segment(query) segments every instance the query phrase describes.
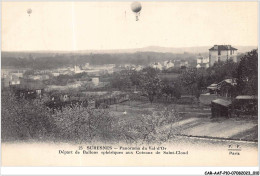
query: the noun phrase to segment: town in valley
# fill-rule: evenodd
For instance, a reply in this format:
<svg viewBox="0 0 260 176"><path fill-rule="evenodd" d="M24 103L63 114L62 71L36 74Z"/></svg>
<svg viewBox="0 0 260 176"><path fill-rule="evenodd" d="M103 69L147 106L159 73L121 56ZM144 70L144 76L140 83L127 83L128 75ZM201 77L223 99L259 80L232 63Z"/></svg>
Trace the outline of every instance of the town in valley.
<svg viewBox="0 0 260 176"><path fill-rule="evenodd" d="M70 141L83 142L100 141L136 143L161 143L168 142L177 138L187 140L199 139L252 141L256 143L258 138L257 129L257 72L258 56L257 47L237 47L230 45L213 45L208 47L201 48L199 52L190 51L182 52L154 52L153 47L149 50L139 51L105 52L101 53L89 52L2 52L1 86L2 94L2 140L33 140Z"/></svg>

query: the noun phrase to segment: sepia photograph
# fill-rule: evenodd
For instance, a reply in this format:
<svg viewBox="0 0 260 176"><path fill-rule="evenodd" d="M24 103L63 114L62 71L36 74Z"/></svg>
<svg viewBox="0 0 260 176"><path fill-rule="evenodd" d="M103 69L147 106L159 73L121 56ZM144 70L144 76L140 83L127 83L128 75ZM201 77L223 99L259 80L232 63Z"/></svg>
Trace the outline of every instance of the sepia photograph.
<svg viewBox="0 0 260 176"><path fill-rule="evenodd" d="M258 166L258 12L258 1L194 1L190 2L172 1L116 1L106 2L82 1L75 2L35 1L21 2L2 2L1 59L1 144L2 166L203 166L249 166ZM246 171L235 174L240 175L259 175L259 170L254 172Z"/></svg>

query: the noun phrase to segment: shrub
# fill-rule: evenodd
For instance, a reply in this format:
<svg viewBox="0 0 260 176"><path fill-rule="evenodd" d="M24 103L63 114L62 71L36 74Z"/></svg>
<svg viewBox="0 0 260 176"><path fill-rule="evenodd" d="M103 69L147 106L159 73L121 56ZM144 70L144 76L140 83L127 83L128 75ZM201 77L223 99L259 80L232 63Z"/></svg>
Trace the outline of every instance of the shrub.
<svg viewBox="0 0 260 176"><path fill-rule="evenodd" d="M39 139L51 137L53 128L52 123L50 118L48 109L44 106L44 102L39 99L31 100L27 100L23 98L16 98L12 92L6 91L8 92L2 92L2 96L1 98L2 102L1 113L2 119L1 123L2 133L2 140L22 140Z"/></svg>

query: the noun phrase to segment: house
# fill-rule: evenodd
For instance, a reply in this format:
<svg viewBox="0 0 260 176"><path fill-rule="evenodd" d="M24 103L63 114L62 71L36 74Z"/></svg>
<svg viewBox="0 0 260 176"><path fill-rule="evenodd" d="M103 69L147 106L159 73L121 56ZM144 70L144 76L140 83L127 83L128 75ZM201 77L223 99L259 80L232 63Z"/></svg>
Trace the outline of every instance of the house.
<svg viewBox="0 0 260 176"><path fill-rule="evenodd" d="M212 101L211 104L212 117L233 117L234 114L236 117L248 115L251 117L253 116L257 117L258 111L258 104L257 106L258 101L258 97L255 95L239 95L238 97L237 95L233 101L228 100L218 99Z"/></svg>
<svg viewBox="0 0 260 176"><path fill-rule="evenodd" d="M211 106L212 118L217 117L230 117L231 115L231 106L232 102L227 100L220 99L216 99L211 102Z"/></svg>
<svg viewBox="0 0 260 176"><path fill-rule="evenodd" d="M230 98L235 96L236 91L235 91L237 83L237 79L233 78L234 79L229 78L231 79L226 79L216 84L217 83L214 83L208 86L207 89L208 90L210 94L216 94L223 97Z"/></svg>
<svg viewBox="0 0 260 176"><path fill-rule="evenodd" d="M196 68L198 69L201 68L200 64L197 64Z"/></svg>
<svg viewBox="0 0 260 176"><path fill-rule="evenodd" d="M135 70L136 68L136 66L134 65L128 65L130 66L126 67L126 70Z"/></svg>
<svg viewBox="0 0 260 176"><path fill-rule="evenodd" d="M164 62L164 67L167 69L174 67L174 63L170 60Z"/></svg>
<svg viewBox="0 0 260 176"><path fill-rule="evenodd" d="M235 88L237 84L236 79L226 79L222 81L217 84L217 90L219 95L227 98L234 97L236 92L235 93Z"/></svg>
<svg viewBox="0 0 260 176"><path fill-rule="evenodd" d="M29 75L26 77L27 79L36 80L42 80L40 81L44 80L48 80L49 79L49 75L43 74L45 75Z"/></svg>
<svg viewBox="0 0 260 176"><path fill-rule="evenodd" d="M189 62L184 60L174 60L173 64L175 68L179 68L188 67L189 66Z"/></svg>
<svg viewBox="0 0 260 176"><path fill-rule="evenodd" d="M136 71L141 71L143 68L143 66L139 65L138 64L135 68Z"/></svg>
<svg viewBox="0 0 260 176"><path fill-rule="evenodd" d="M55 77L59 76L61 74L58 72L52 72L52 75Z"/></svg>
<svg viewBox="0 0 260 176"><path fill-rule="evenodd" d="M74 72L75 74L80 73L86 72L83 70L82 71L80 67L75 65L74 68Z"/></svg>
<svg viewBox="0 0 260 176"><path fill-rule="evenodd" d="M252 115L257 117L258 109L258 97L255 95L240 95L236 97L232 103L233 107L234 114L237 116L242 115Z"/></svg>
<svg viewBox="0 0 260 176"><path fill-rule="evenodd" d="M26 77L29 79L36 80L40 80L41 76L40 78L40 75L30 75Z"/></svg>
<svg viewBox="0 0 260 176"><path fill-rule="evenodd" d="M20 78L18 76L14 75L10 74L12 75L7 75L1 79L2 86L0 87L4 88L7 88L13 85L20 85Z"/></svg>
<svg viewBox="0 0 260 176"><path fill-rule="evenodd" d="M130 69L131 65L132 64L124 64L123 68L124 67L126 69Z"/></svg>
<svg viewBox="0 0 260 176"><path fill-rule="evenodd" d="M94 86L98 86L99 84L99 77L93 77L92 80L92 84L93 82Z"/></svg>
<svg viewBox="0 0 260 176"><path fill-rule="evenodd" d="M84 68L88 69L90 65L91 64L87 63L84 65Z"/></svg>
<svg viewBox="0 0 260 176"><path fill-rule="evenodd" d="M11 79L10 80L9 85L19 85L20 83L20 78L19 77L15 75L11 75Z"/></svg>
<svg viewBox="0 0 260 176"><path fill-rule="evenodd" d="M151 64L151 67L157 69L162 70L162 66L159 62L155 62Z"/></svg>
<svg viewBox="0 0 260 176"><path fill-rule="evenodd" d="M19 78L22 78L23 76L23 72L17 71L10 73L10 75L13 75Z"/></svg>
<svg viewBox="0 0 260 176"><path fill-rule="evenodd" d="M212 84L207 87L207 91L208 90L210 94L217 94L217 89L218 91L217 84L213 84L215 83Z"/></svg>
<svg viewBox="0 0 260 176"><path fill-rule="evenodd" d="M1 77L3 78L10 75L15 75L19 77L23 77L23 75L26 71L26 69L21 69L17 70L16 68L12 68L6 67L8 68L2 68L1 71Z"/></svg>
<svg viewBox="0 0 260 176"><path fill-rule="evenodd" d="M230 45L214 45L213 47L209 49L209 66L213 66L215 62L224 61L232 59L235 62L237 62L237 49L233 47Z"/></svg>
<svg viewBox="0 0 260 176"><path fill-rule="evenodd" d="M197 58L197 63L196 68L208 68L210 63L209 62L209 58L205 58L199 54L199 56Z"/></svg>

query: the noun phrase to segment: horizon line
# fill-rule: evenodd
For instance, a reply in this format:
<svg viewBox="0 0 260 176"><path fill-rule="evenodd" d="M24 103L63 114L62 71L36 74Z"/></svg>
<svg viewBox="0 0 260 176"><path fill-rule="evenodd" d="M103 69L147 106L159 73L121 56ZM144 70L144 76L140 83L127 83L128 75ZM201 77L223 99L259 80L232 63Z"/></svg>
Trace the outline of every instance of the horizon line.
<svg viewBox="0 0 260 176"><path fill-rule="evenodd" d="M117 49L119 48L111 49L90 49L72 50L1 50L1 52L73 52L92 51L110 51L119 50L117 51L124 50L132 50L143 49L152 47L165 48L171 48L175 49L188 48L210 47L216 45L228 45L230 44L215 44L213 45L194 46L184 46L172 47L158 46L152 45L143 47L135 48L127 48ZM249 47L258 47L258 45L231 45L232 46Z"/></svg>

